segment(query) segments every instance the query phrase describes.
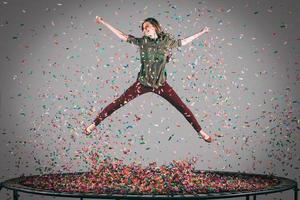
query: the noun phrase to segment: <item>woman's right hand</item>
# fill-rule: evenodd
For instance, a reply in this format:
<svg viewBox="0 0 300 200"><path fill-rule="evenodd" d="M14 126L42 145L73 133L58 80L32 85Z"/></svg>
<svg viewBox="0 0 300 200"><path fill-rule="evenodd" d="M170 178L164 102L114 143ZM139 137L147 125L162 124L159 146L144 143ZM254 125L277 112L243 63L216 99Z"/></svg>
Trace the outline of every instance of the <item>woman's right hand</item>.
<svg viewBox="0 0 300 200"><path fill-rule="evenodd" d="M98 24L102 24L104 25L114 33L121 39L126 41L127 39L127 38L126 34L125 34L119 30L115 28L108 23L104 21L102 17L96 16L96 23Z"/></svg>
<svg viewBox="0 0 300 200"><path fill-rule="evenodd" d="M104 23L104 22L103 18L102 18L98 16L96 16L96 23L99 24Z"/></svg>
<svg viewBox="0 0 300 200"><path fill-rule="evenodd" d="M205 26L202 30L203 33L208 33L210 30L210 28L206 26L206 28Z"/></svg>

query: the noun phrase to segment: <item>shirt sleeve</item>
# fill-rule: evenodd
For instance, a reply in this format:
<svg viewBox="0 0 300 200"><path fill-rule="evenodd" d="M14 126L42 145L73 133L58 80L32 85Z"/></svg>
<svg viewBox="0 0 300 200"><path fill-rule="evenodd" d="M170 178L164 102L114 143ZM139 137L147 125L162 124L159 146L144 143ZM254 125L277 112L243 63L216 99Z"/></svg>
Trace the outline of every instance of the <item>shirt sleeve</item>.
<svg viewBox="0 0 300 200"><path fill-rule="evenodd" d="M142 38L137 38L132 35L130 35L129 33L128 38L126 42L140 46L142 41Z"/></svg>
<svg viewBox="0 0 300 200"><path fill-rule="evenodd" d="M168 35L168 47L171 49L175 48L180 47L182 46L182 42L181 39L175 39L172 35Z"/></svg>

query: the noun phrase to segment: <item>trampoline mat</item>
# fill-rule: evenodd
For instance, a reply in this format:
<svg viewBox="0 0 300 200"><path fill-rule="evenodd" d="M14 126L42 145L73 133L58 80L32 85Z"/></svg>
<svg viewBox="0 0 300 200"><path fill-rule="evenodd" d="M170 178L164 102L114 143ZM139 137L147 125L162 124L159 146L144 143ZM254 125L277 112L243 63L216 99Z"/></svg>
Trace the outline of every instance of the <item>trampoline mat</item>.
<svg viewBox="0 0 300 200"><path fill-rule="evenodd" d="M271 175L250 174L237 172L205 171L195 170L191 164L187 162L174 162L168 165L157 166L154 164L144 167L137 165L124 165L116 163L104 162L99 164L97 169L90 172L62 173L49 174L30 176L25 176L10 180L5 186L28 190L42 191L48 193L66 193L70 194L75 193L103 194L110 195L116 194L127 195L189 195L215 193L238 192L252 192L272 190L280 188L284 182L282 178Z"/></svg>

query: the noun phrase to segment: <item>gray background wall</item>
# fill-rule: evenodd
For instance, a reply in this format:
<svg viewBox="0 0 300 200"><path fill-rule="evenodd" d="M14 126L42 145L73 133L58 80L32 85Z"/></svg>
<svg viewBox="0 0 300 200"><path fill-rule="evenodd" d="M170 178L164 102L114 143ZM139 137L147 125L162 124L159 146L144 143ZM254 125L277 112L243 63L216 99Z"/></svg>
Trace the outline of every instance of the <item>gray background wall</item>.
<svg viewBox="0 0 300 200"><path fill-rule="evenodd" d="M20 1L2 0L0 4L0 53L1 79L0 86L1 160L0 177L1 181L22 175L67 171L85 171L90 169L90 165L84 161L90 151L98 151L104 157L114 157L123 159L125 163L138 162L146 165L154 160L161 165L176 160L195 157L197 169L205 169L270 174L291 178L299 182L300 178L299 135L300 112L299 99L300 76L299 69L299 45L300 41L299 22L299 1L133 1L126 0L116 1L35 1L31 0ZM138 48L120 40L104 26L100 26L95 23L95 15L102 16L106 21L127 34L142 36L140 28L142 20L148 17L155 17L165 29L181 39L199 31L205 26L211 27L211 32L195 40L191 44L174 50L173 60L167 67L169 84L173 87L195 115L204 130L211 134L218 133L224 136L209 145L198 138L195 131L180 113L165 100L153 93L146 94L135 99L103 121L96 133L89 137L82 135L82 128L92 121L99 111L120 95L135 81L140 68ZM292 199L292 191L279 194L263 196L258 199ZM2 189L0 199L12 199L12 193ZM21 199L53 199L48 197L39 197L23 194Z"/></svg>

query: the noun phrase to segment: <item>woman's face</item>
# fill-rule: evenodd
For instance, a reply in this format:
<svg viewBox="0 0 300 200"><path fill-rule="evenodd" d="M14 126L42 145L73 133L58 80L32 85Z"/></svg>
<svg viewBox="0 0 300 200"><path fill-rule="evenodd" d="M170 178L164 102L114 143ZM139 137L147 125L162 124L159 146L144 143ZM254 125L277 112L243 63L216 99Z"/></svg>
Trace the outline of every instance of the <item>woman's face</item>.
<svg viewBox="0 0 300 200"><path fill-rule="evenodd" d="M152 38L156 36L156 32L154 26L149 22L145 22L143 25L143 31L144 35L148 36Z"/></svg>

